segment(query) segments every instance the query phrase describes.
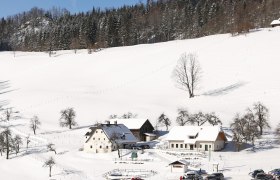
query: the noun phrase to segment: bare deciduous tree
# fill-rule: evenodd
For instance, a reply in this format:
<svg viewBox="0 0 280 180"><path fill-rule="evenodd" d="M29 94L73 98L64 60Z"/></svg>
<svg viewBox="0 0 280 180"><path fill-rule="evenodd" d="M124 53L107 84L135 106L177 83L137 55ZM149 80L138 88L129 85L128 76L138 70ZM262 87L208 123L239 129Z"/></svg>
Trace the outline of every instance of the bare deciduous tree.
<svg viewBox="0 0 280 180"><path fill-rule="evenodd" d="M176 121L179 126L183 126L190 122L190 117L189 112L185 109L181 108L179 109L178 110L178 115L176 119Z"/></svg>
<svg viewBox="0 0 280 180"><path fill-rule="evenodd" d="M197 88L199 84L201 77L202 72L196 55L191 53L187 55L185 52L180 58L174 70L173 71L173 77L179 88L180 88L188 92L189 96L189 98L193 98L195 95L195 91Z"/></svg>
<svg viewBox="0 0 280 180"><path fill-rule="evenodd" d="M20 150L20 146L22 143L22 138L18 135L16 135L13 141L14 146L13 146L17 156L17 154L18 154Z"/></svg>
<svg viewBox="0 0 280 180"><path fill-rule="evenodd" d="M216 125L220 125L218 124L222 125L222 123L220 119L215 113L216 112L211 112L213 113L209 113L205 114L205 117L206 119L209 123L210 124L214 126Z"/></svg>
<svg viewBox="0 0 280 180"><path fill-rule="evenodd" d="M164 125L165 126L167 131L168 131L168 127L171 126L171 122L169 118L163 113L159 116L158 121L158 123Z"/></svg>
<svg viewBox="0 0 280 180"><path fill-rule="evenodd" d="M54 157L51 157L47 160L46 160L43 166L44 167L49 167L49 177L51 177L51 175L52 167L56 164L53 158Z"/></svg>
<svg viewBox="0 0 280 180"><path fill-rule="evenodd" d="M190 116L190 120L191 124L196 124L197 126L201 126L207 122L207 120L204 113L203 112L200 112L193 114Z"/></svg>
<svg viewBox="0 0 280 180"><path fill-rule="evenodd" d="M53 151L56 155L57 154L55 146L53 143L49 143L47 146L47 148L49 151Z"/></svg>
<svg viewBox="0 0 280 180"><path fill-rule="evenodd" d="M245 127L246 123L243 118L241 118L239 114L236 114L233 121L230 125L231 128L233 133L233 141L234 141L237 148L237 151L240 151L241 146L245 140L246 139L245 132Z"/></svg>
<svg viewBox="0 0 280 180"><path fill-rule="evenodd" d="M4 121L9 121L13 119L17 119L20 118L19 111L14 111L13 108L7 108L3 110L2 118L0 118Z"/></svg>
<svg viewBox="0 0 280 180"><path fill-rule="evenodd" d="M77 124L75 120L76 114L76 113L73 108L68 108L64 110L61 110L60 125L60 126L65 127L65 126L69 126L69 129L72 129L72 126L76 126Z"/></svg>
<svg viewBox="0 0 280 180"><path fill-rule="evenodd" d="M260 130L260 135L264 134L263 133L263 129L266 128L270 128L269 122L268 121L269 111L267 107L260 102L258 102L253 105L253 112L255 116L257 124Z"/></svg>
<svg viewBox="0 0 280 180"><path fill-rule="evenodd" d="M254 145L255 139L259 137L260 135L259 129L253 113L249 111L247 111L247 112L244 116L240 117L239 114L236 115L233 122L230 126L233 132L233 140L236 144L238 152L239 151L242 144L242 143L246 142L251 142L254 149Z"/></svg>
<svg viewBox="0 0 280 180"><path fill-rule="evenodd" d="M36 130L40 128L38 127L42 124L41 123L39 120L38 116L35 115L35 117L34 115L32 119L31 117L30 124L30 129L33 130L34 135L36 135Z"/></svg>
<svg viewBox="0 0 280 180"><path fill-rule="evenodd" d="M13 140L10 129L8 128L7 128L2 132L1 131L0 136L3 136L0 139L3 139L0 141L2 141L1 143L3 148L6 152L6 159L9 159L10 150L12 149L13 145Z"/></svg>

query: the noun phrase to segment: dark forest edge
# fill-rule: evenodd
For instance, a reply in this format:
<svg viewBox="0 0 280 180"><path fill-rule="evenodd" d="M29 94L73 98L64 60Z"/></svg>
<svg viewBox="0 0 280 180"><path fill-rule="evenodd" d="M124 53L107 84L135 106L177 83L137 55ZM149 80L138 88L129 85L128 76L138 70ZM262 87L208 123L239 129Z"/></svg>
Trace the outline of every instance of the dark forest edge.
<svg viewBox="0 0 280 180"><path fill-rule="evenodd" d="M210 35L224 33L230 33L234 34L245 33L254 28L268 27L271 21L279 18L280 0L225 0L221 1L213 0L160 0L156 1L149 0L145 3L137 4L133 6L126 6L116 9L110 9L102 10L93 8L91 11L85 13L71 14L68 10L54 8L51 10L45 10L34 7L30 11L0 19L0 51L47 51L77 49L94 49L152 43L162 42L179 39L195 38Z"/></svg>

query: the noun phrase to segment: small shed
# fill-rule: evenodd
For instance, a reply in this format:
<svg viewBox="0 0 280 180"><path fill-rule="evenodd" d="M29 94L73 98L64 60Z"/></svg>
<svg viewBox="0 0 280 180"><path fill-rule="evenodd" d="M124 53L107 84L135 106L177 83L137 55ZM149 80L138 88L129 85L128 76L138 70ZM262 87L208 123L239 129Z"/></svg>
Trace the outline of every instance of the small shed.
<svg viewBox="0 0 280 180"><path fill-rule="evenodd" d="M277 20L273 20L270 25L273 27L280 26L280 18Z"/></svg>
<svg viewBox="0 0 280 180"><path fill-rule="evenodd" d="M146 141L152 141L156 139L157 137L157 135L153 133L145 133L143 134L147 137L146 138L145 137Z"/></svg>
<svg viewBox="0 0 280 180"><path fill-rule="evenodd" d="M175 161L169 164L171 167L171 173L185 173L187 171L188 167L188 166L190 163L185 160L178 160L176 161Z"/></svg>

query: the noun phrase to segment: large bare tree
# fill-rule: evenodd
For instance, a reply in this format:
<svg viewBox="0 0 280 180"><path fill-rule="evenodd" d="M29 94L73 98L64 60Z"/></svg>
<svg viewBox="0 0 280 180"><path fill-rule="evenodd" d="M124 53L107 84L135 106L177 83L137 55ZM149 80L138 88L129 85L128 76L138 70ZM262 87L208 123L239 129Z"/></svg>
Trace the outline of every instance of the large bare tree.
<svg viewBox="0 0 280 180"><path fill-rule="evenodd" d="M60 126L65 127L65 126L69 126L69 129L72 129L72 126L76 126L77 124L75 120L76 114L76 113L73 108L66 108L68 109L61 110L60 125Z"/></svg>
<svg viewBox="0 0 280 180"><path fill-rule="evenodd" d="M158 123L164 125L166 127L166 131L168 131L168 127L171 126L171 122L169 118L163 113L158 117Z"/></svg>
<svg viewBox="0 0 280 180"><path fill-rule="evenodd" d="M201 78L202 71L196 55L192 53L188 54L184 53L180 58L174 70L173 71L173 77L179 88L184 90L188 92L189 96L189 98L193 98L195 95L195 90L197 89L200 82Z"/></svg>
<svg viewBox="0 0 280 180"><path fill-rule="evenodd" d="M44 167L49 167L49 177L51 177L52 167L56 164L53 158L54 157L50 157L50 158L46 160L43 166Z"/></svg>
<svg viewBox="0 0 280 180"><path fill-rule="evenodd" d="M6 152L6 159L9 159L9 155L11 150L13 146L13 140L11 132L9 128L7 128L2 132L0 133L1 139L0 137L1 143L0 141L1 145Z"/></svg>
<svg viewBox="0 0 280 180"><path fill-rule="evenodd" d="M178 115L176 119L176 121L179 126L183 126L190 122L191 118L190 120L190 115L188 111L188 110L181 108L179 108L178 111Z"/></svg>
<svg viewBox="0 0 280 180"><path fill-rule="evenodd" d="M32 117L30 121L30 129L33 130L34 135L36 135L36 130L40 128L38 127L42 124L41 123L39 120L38 115L37 117L36 115Z"/></svg>
<svg viewBox="0 0 280 180"><path fill-rule="evenodd" d="M252 114L253 112L255 116L256 122L260 130L260 135L264 134L263 133L263 129L268 128L270 128L269 121L268 123L269 112L268 108L263 104L260 102L258 102L254 104L253 107Z"/></svg>

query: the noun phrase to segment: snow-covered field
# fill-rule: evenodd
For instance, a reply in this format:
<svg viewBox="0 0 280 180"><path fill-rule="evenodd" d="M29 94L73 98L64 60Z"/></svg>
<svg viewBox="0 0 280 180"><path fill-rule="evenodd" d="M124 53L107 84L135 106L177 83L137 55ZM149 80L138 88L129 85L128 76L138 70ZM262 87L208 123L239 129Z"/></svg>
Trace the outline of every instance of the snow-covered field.
<svg viewBox="0 0 280 180"><path fill-rule="evenodd" d="M9 105L20 111L24 118L8 122L0 122L0 126L10 126L13 132L24 137L30 134L31 144L27 152L21 152L18 156L12 155L9 161L0 156L0 179L27 179L31 180L48 179L48 169L42 167L44 160L53 155L57 163L53 170L53 179L103 179L102 174L117 168L127 168L155 170L157 174L149 179L167 179L171 177L168 162L177 158L152 150L140 155L154 160L140 165L115 163L113 159L117 157L117 153L101 154L88 154L78 150L83 146L85 131L97 121L102 122L112 114L122 114L130 111L137 114L141 118L148 118L154 123L159 115L163 112L172 119L174 125L178 107L186 107L191 112L196 112L200 110L206 112L216 112L227 127L237 111L241 113L249 106L258 101L262 102L270 109L270 122L273 128L280 122L280 75L279 70L280 50L280 28L256 30L248 34L233 37L229 34L210 36L197 39L174 41L164 43L104 49L89 55L86 50L81 50L76 54L72 51L59 51L50 58L47 53L23 52L16 52L16 58L12 52L0 52L0 80L9 80L14 91L0 96L0 100L5 99L10 101ZM249 171L258 168L269 170L278 166L279 147L272 142L254 152L245 150L239 153L228 151L211 153L211 161L204 159L202 167L211 171L213 161L219 161L226 176L235 179L249 179L248 175ZM186 93L176 87L171 77L174 68L181 54L187 52L193 52L197 54L203 73L203 80L197 93L198 97L189 99ZM66 128L62 128L58 126L59 111L67 107L74 107L77 113L77 121L79 126L70 131ZM32 136L32 132L28 127L29 119L34 115L38 115L42 123L37 136ZM57 146L58 154L54 156L53 152L47 152L45 146L49 141ZM268 139L264 138L263 141L268 142L271 135L267 135Z"/></svg>

